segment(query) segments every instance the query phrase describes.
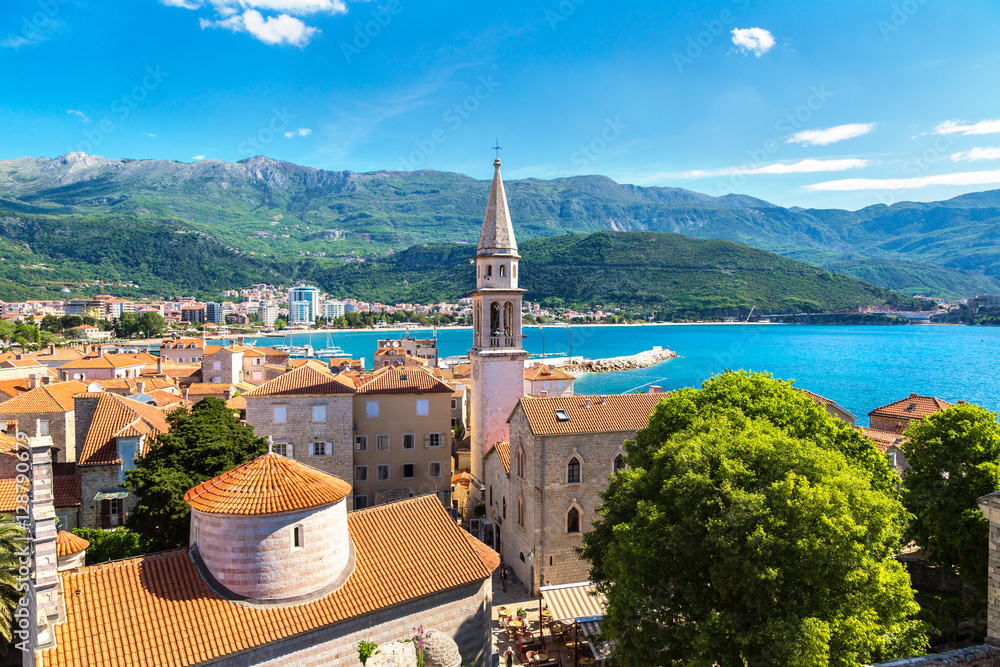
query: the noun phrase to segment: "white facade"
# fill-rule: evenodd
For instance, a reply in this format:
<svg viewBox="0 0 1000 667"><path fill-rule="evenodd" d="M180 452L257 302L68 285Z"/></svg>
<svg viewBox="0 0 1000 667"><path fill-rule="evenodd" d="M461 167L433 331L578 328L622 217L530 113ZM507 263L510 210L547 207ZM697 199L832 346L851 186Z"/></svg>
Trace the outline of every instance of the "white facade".
<svg viewBox="0 0 1000 667"><path fill-rule="evenodd" d="M314 324L316 319L320 312L319 303L320 292L317 288L303 285L291 289L288 295L290 319L290 324Z"/></svg>
<svg viewBox="0 0 1000 667"><path fill-rule="evenodd" d="M279 313L279 309L276 305L268 303L266 304L262 303L258 308L258 318L259 322L268 327L272 326L277 319Z"/></svg>
<svg viewBox="0 0 1000 667"><path fill-rule="evenodd" d="M327 301L323 303L322 310L322 317L328 320L332 320L345 314L345 304L341 301Z"/></svg>

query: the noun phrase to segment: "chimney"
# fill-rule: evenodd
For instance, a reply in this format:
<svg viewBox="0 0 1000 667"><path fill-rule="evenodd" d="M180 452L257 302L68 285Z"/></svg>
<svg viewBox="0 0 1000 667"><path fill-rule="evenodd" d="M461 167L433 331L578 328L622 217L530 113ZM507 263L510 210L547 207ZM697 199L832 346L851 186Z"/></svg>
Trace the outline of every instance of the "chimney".
<svg viewBox="0 0 1000 667"><path fill-rule="evenodd" d="M158 376L163 374L163 360L162 356L158 356L157 361L157 368L156 372Z"/></svg>
<svg viewBox="0 0 1000 667"><path fill-rule="evenodd" d="M591 400L589 397L585 397L585 405L584 407L588 409L591 407Z"/></svg>
<svg viewBox="0 0 1000 667"><path fill-rule="evenodd" d="M189 387L186 387L182 389L182 397L186 402L188 399L189 391Z"/></svg>
<svg viewBox="0 0 1000 667"><path fill-rule="evenodd" d="M98 355L100 357L104 357L104 349L103 345L101 345L97 347Z"/></svg>
<svg viewBox="0 0 1000 667"><path fill-rule="evenodd" d="M662 386L651 385L649 388L649 394L662 394L663 390Z"/></svg>
<svg viewBox="0 0 1000 667"><path fill-rule="evenodd" d="M146 383L144 382L137 382L137 387L138 393L143 394L145 393Z"/></svg>
<svg viewBox="0 0 1000 667"><path fill-rule="evenodd" d="M31 390L39 387L41 383L41 374L33 373L29 375L27 383L27 389Z"/></svg>
<svg viewBox="0 0 1000 667"><path fill-rule="evenodd" d="M910 394L910 398L915 398L919 396L919 394L915 392L913 392Z"/></svg>
<svg viewBox="0 0 1000 667"><path fill-rule="evenodd" d="M14 419L6 420L6 433L11 436L15 438L18 428L18 420Z"/></svg>
<svg viewBox="0 0 1000 667"><path fill-rule="evenodd" d="M48 352L50 355L54 355L55 351L55 345L51 343L48 347Z"/></svg>
<svg viewBox="0 0 1000 667"><path fill-rule="evenodd" d="M23 360L24 358L24 357L23 353L18 353L15 355L15 359L18 360Z"/></svg>
<svg viewBox="0 0 1000 667"><path fill-rule="evenodd" d="M600 396L601 400L601 404L602 406L607 404L607 399L608 395L605 394Z"/></svg>

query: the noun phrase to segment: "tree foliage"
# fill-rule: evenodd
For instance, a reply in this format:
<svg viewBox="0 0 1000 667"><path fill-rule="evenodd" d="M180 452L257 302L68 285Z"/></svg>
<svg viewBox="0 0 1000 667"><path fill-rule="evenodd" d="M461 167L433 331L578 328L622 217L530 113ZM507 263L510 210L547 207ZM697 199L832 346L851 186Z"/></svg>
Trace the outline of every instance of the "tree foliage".
<svg viewBox="0 0 1000 667"><path fill-rule="evenodd" d="M907 440L901 447L911 468L904 474L905 503L912 516L907 535L922 548L930 561L943 566L956 568L963 579L985 593L987 578L989 539L989 522L978 508L977 498L1000 489L1000 428L996 414L974 404L959 404L911 425L906 432Z"/></svg>
<svg viewBox="0 0 1000 667"><path fill-rule="evenodd" d="M111 530L80 528L72 529L72 533L87 540L90 544L86 551L86 564L91 565L140 556L152 550L146 548L139 534L124 527L119 527Z"/></svg>
<svg viewBox="0 0 1000 667"><path fill-rule="evenodd" d="M8 643L12 642L12 624L19 601L27 592L18 578L21 565L21 558L20 553L24 544L17 541L24 536L24 531L18 524L11 522L2 522L0 526L0 647L6 650Z"/></svg>
<svg viewBox="0 0 1000 667"><path fill-rule="evenodd" d="M767 375L728 372L708 380L701 390L682 390L665 397L635 441L626 444L629 468L613 477L602 499L594 529L585 536L581 554L592 563L591 577L609 600L601 631L614 642L621 664L760 665L853 665L918 653L927 646L924 624L912 619L918 610L906 570L892 558L899 546L905 512L891 481L887 463L876 450L801 393Z"/></svg>
<svg viewBox="0 0 1000 667"><path fill-rule="evenodd" d="M189 508L182 497L191 488L262 454L267 450L266 440L254 436L252 427L241 424L221 398L209 397L197 402L190 411L177 410L168 415L169 433L157 435L133 470L128 471L123 486L132 490L140 500L130 513L126 526L138 534L148 548L155 551L187 545L189 537Z"/></svg>

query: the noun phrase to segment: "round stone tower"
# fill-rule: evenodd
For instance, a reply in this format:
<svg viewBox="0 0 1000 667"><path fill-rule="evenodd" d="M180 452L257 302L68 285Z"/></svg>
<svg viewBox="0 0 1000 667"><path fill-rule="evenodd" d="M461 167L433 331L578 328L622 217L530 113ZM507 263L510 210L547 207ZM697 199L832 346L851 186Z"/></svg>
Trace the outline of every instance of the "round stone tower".
<svg viewBox="0 0 1000 667"><path fill-rule="evenodd" d="M221 586L237 596L263 601L280 601L324 594L342 584L351 573L353 557L347 522L346 498L352 489L349 484L324 472L274 453L268 453L189 490L184 498L191 508L190 541L208 574Z"/></svg>
<svg viewBox="0 0 1000 667"><path fill-rule="evenodd" d="M60 572L66 570L79 568L85 566L85 553L90 544L88 541L74 534L64 531L60 531L57 535L56 543L57 557L57 567Z"/></svg>

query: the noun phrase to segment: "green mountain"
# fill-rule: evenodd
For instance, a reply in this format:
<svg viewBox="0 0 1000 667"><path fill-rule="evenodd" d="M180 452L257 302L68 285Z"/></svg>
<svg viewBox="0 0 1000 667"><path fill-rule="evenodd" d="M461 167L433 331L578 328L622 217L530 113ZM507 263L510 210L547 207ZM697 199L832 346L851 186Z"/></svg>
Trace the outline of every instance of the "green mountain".
<svg viewBox="0 0 1000 667"><path fill-rule="evenodd" d="M796 261L730 241L693 239L679 234L642 232L598 232L587 235L568 235L520 242L522 287L528 290L527 300L549 306L587 307L594 304L632 307L667 318L693 318L707 315L747 313L753 306L762 313L831 312L865 304L886 304L908 308L920 308L919 302L886 289L873 286ZM335 294L389 302L454 301L474 287L474 246L455 244L419 245L381 260L352 263L329 269L316 269L305 276Z"/></svg>
<svg viewBox="0 0 1000 667"><path fill-rule="evenodd" d="M221 280L273 269L280 275L299 276L318 270L332 270L345 261L402 251L416 244L476 241L489 183L458 174L431 171L354 173L324 171L258 156L232 164L210 159L190 164L166 160L113 160L76 153L56 158L23 158L0 162L0 236L64 264L66 281L77 269L91 277L127 276L146 290L179 285L191 290L214 289ZM681 189L622 185L600 175L548 180L515 180L505 183L519 240L610 230L669 232L699 238L737 241L911 294L959 296L1000 290L1000 191L971 194L945 202L870 207L856 211L784 208L744 195L711 196ZM141 229L148 224L157 234L191 235L200 264L192 269L180 247L171 258L176 267L158 266L157 255L143 256ZM73 248L74 243L52 244L37 233L28 240L19 228L43 223L72 240L77 232L88 227L87 247ZM136 240L127 251L115 248L118 237ZM103 235L112 240L109 248L94 245ZM134 252L142 267L127 266ZM224 266L213 266L215 255L225 258ZM50 270L50 281L65 280Z"/></svg>

